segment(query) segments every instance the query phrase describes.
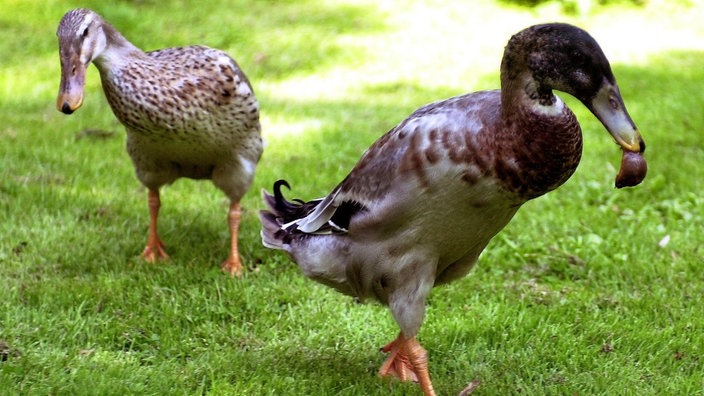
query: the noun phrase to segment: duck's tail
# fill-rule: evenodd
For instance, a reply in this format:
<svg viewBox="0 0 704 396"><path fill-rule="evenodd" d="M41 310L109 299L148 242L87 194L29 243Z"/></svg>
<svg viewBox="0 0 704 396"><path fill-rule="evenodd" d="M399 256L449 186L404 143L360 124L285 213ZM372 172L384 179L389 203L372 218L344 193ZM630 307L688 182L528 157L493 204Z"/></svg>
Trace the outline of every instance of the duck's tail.
<svg viewBox="0 0 704 396"><path fill-rule="evenodd" d="M263 245L268 248L284 250L284 247L282 231L280 227L277 223L276 217L270 212L263 209L260 213L260 220L262 224L261 235Z"/></svg>
<svg viewBox="0 0 704 396"><path fill-rule="evenodd" d="M291 239L291 235L297 228L297 221L307 216L320 203L320 199L308 202L296 199L292 201L287 201L284 197L281 191L281 185L290 189L289 184L284 180L279 180L274 183L272 195L264 190L262 191L263 199L268 209L260 211L260 220L262 224L261 236L263 245L269 248L286 250L285 245L289 244Z"/></svg>

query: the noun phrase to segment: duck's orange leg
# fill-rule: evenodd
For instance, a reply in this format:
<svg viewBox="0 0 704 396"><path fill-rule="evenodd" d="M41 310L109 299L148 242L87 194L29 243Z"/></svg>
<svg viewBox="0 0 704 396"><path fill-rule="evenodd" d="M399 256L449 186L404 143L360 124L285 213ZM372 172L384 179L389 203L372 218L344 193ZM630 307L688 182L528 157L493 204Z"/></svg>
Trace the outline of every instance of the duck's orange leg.
<svg viewBox="0 0 704 396"><path fill-rule="evenodd" d="M168 259L163 242L160 239L157 230L157 224L158 214L160 207L159 189L149 189L148 199L148 203L150 215L150 221L148 237L146 246L141 256L148 262L153 263L161 259Z"/></svg>
<svg viewBox="0 0 704 396"><path fill-rule="evenodd" d="M382 352L390 352L389 356L383 364L379 371L379 376L385 376L389 375L397 377L403 381L411 381L418 382L422 390L426 396L435 396L435 392L431 383L429 375L427 359L427 352L414 337L406 339L401 332L396 339L382 348Z"/></svg>
<svg viewBox="0 0 704 396"><path fill-rule="evenodd" d="M232 202L229 210L228 217L231 239L231 248L229 257L223 262L221 267L223 271L228 273L232 276L240 277L242 273L242 266L238 251L238 233L241 216L241 209L239 203L235 202Z"/></svg>

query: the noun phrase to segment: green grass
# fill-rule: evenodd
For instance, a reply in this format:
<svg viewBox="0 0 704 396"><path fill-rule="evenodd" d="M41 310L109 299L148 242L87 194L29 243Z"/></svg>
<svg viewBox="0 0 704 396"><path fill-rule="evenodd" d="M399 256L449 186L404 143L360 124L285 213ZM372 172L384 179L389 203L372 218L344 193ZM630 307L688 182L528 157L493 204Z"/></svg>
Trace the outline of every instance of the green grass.
<svg viewBox="0 0 704 396"><path fill-rule="evenodd" d="M162 192L161 232L172 259L166 264L148 265L140 260L148 223L146 192L138 183L124 149L124 132L104 100L95 68L89 70L85 106L68 118L53 108L60 74L54 29L68 6L58 1L3 1L0 17L0 250L0 384L1 394L44 395L132 394L391 395L418 394L416 386L375 377L384 356L376 350L399 331L385 308L374 304L360 305L306 279L284 256L260 246L257 212L262 206L258 193L279 178L290 180L296 197L313 198L326 193L346 174L369 144L420 105L459 93L497 87L500 56L508 36L533 23L562 19L590 29L610 58L627 105L648 144L649 175L640 187L616 191L612 185L621 155L606 132L581 104L567 97L586 131L584 159L573 178L557 191L527 204L487 249L475 270L463 280L433 291L420 339L429 351L432 378L439 394L456 394L471 380L480 380L476 395L593 395L704 394L704 209L704 142L704 33L702 8L669 8L661 1L642 8L593 8L588 16L568 17L550 3L531 9L485 1L201 1L197 7L178 2L134 1L107 6L97 0L80 3L101 13L136 44L145 49L200 43L228 50L250 76L261 103L263 131L267 144L252 191L245 196L240 245L248 270L242 279L229 279L218 268L227 251L226 200L209 182L179 181ZM657 245L668 235L669 245Z"/></svg>

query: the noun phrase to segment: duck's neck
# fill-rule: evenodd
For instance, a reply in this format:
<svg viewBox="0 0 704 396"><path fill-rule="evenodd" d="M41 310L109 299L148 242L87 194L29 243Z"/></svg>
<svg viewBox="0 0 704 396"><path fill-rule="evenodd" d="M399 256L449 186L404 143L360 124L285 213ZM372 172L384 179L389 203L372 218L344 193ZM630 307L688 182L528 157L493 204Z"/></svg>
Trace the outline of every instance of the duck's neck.
<svg viewBox="0 0 704 396"><path fill-rule="evenodd" d="M563 103L559 98L555 96L551 88L540 84L533 76L530 72L512 73L502 70L501 75L501 82L502 110L506 113L511 113L527 107L538 113L549 114L560 114Z"/></svg>
<svg viewBox="0 0 704 396"><path fill-rule="evenodd" d="M144 52L130 42L109 23L105 22L102 26L106 41L104 49L98 54L93 61L100 71L104 72L131 60L145 56Z"/></svg>
<svg viewBox="0 0 704 396"><path fill-rule="evenodd" d="M502 81L502 97L501 110L506 132L512 135L501 137L509 143L501 148L506 151L499 158L506 158L505 163L498 166L496 171L503 170L498 176L513 190L525 199L532 199L556 188L563 183L573 174L581 158L582 146L582 136L580 127L573 113L560 98L554 95L551 90L541 89L532 77L524 73Z"/></svg>

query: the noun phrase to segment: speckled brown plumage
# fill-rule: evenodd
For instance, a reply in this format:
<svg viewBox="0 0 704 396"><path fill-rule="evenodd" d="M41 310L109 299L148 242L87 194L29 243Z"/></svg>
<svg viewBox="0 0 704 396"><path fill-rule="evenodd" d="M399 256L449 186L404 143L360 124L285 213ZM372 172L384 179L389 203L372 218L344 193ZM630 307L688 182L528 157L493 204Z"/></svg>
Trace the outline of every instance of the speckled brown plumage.
<svg viewBox="0 0 704 396"><path fill-rule="evenodd" d="M144 255L150 261L167 257L156 229L156 222L160 205L159 188L180 178L209 179L231 199L229 222L232 235L230 256L222 266L230 273L239 274L241 269L237 247L237 234L240 213L239 201L251 185L255 168L262 151L258 104L250 83L235 61L224 52L203 46L180 47L144 52L133 45L99 15L88 9L77 9L68 12L61 20L58 31L62 78L57 104L58 109L69 114L82 105L85 69L91 61L99 70L104 93L115 115L127 130L127 150L134 164L137 177L150 191L150 233Z"/></svg>
<svg viewBox="0 0 704 396"><path fill-rule="evenodd" d="M440 101L420 108L372 145L345 179L326 197L308 202L286 200L279 189L288 183L281 181L274 184L274 195L263 193L268 209L260 213L263 243L267 247L284 250L299 266L306 276L359 299L372 298L388 305L401 330L399 337L382 349L391 354L380 370L380 375L394 375L404 379L417 379L426 395L435 395L427 369L427 356L415 338L423 322L425 301L432 287L458 279L469 272L488 243L511 219L522 204L560 186L575 172L582 154L582 134L575 115L552 90L559 90L574 95L596 115L624 150L640 156L645 146L624 106L608 62L595 41L581 29L566 24L548 24L531 27L515 35L506 47L501 70L501 90L477 92ZM642 165L629 159L635 175L641 174Z"/></svg>

